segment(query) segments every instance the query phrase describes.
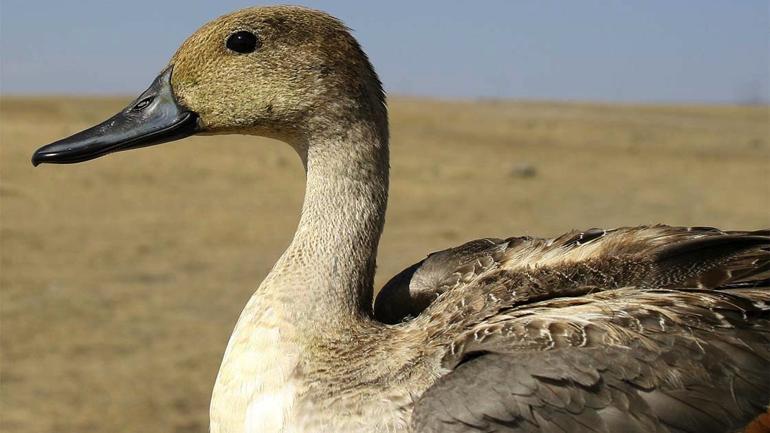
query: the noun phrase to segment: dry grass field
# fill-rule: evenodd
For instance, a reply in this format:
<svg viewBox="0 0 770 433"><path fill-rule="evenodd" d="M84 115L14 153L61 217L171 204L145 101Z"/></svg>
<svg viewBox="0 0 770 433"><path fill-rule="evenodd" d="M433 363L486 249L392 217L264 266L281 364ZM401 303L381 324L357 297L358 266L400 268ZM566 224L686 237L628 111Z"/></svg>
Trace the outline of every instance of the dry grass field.
<svg viewBox="0 0 770 433"><path fill-rule="evenodd" d="M118 154L79 165L31 167L29 159L35 148L107 118L127 101L117 99L9 98L0 100L1 324L2 363L0 420L2 432L206 432L209 395L226 341L243 304L291 239L303 193L303 173L297 157L281 143L245 137L199 137L146 149ZM431 251L483 236L555 235L573 228L606 227L663 222L680 225L714 225L732 229L753 229L770 226L770 110L766 107L634 106L505 102L446 102L393 97L390 104L392 120L392 190L386 228L380 251L378 284Z"/></svg>

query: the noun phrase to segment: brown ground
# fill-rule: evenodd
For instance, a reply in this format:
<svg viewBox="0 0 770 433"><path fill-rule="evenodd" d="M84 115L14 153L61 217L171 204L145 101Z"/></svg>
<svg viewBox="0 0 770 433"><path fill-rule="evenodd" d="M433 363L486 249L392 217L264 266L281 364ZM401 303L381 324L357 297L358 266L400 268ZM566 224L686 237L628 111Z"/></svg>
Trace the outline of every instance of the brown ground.
<svg viewBox="0 0 770 433"><path fill-rule="evenodd" d="M0 162L2 325L1 432L207 432L207 403L222 352L241 307L291 238L302 196L303 176L298 160L285 145L246 137L199 138L116 155L79 165L31 167L28 159L36 147L96 123L121 107L125 99L4 98L1 103ZM770 227L770 110L766 107L652 107L496 102L458 103L395 98L392 102L392 196L381 252L378 284L431 251L483 236L552 235L574 228L605 227L661 222L685 225L713 225L734 229Z"/></svg>

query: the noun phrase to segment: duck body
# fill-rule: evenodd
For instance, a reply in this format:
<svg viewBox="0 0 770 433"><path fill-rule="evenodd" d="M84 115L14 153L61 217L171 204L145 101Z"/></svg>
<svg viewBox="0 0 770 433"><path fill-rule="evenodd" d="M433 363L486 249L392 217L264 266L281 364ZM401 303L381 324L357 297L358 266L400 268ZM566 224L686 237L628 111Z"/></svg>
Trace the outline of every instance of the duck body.
<svg viewBox="0 0 770 433"><path fill-rule="evenodd" d="M770 392L770 231L728 232L715 229L654 226L572 232L551 240L526 237L478 240L434 254L396 275L372 302L377 247L383 227L388 193L389 162L387 109L381 85L365 54L343 24L326 14L304 8L283 6L245 9L209 22L186 40L150 88L124 110L102 124L37 150L33 164L83 162L109 153L176 140L198 133L263 135L285 141L298 151L308 183L298 228L290 244L244 308L225 351L214 388L210 412L212 433L557 432L733 432L766 415Z"/></svg>
<svg viewBox="0 0 770 433"><path fill-rule="evenodd" d="M230 353L231 346L243 351L250 345L231 340L212 400L212 431L266 431L268 419L275 431L405 432L536 431L732 431L762 412L770 390L770 294L765 286L770 259L767 232L727 233L715 229L656 226L575 232L553 239L513 238L505 240L485 239L431 256L439 262L423 271L443 273L440 277L416 276L423 291L435 290L435 301L406 321L388 326L377 320L363 321L350 332L308 347L277 350L280 338L252 348L252 354ZM252 370L270 362L249 362L250 371L229 365L260 357L265 349L271 359L293 358L289 372L276 366L262 377L274 383L256 398L246 391L243 415L233 412L232 395L242 392L244 379L261 377ZM244 318L270 308L251 308L263 298L254 295L232 336L278 335L287 325L274 327L270 333L241 324ZM393 311L412 312L409 301L393 302L384 291L377 303L394 302ZM265 415L248 421L255 412ZM276 403L285 405L276 413Z"/></svg>

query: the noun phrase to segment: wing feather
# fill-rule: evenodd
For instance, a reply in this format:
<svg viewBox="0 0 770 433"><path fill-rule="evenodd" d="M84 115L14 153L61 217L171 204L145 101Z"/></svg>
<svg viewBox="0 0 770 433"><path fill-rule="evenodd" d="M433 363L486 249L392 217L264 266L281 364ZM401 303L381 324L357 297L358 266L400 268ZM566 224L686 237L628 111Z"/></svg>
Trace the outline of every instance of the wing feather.
<svg viewBox="0 0 770 433"><path fill-rule="evenodd" d="M480 240L432 255L400 274L378 297L375 312L389 310L388 319L405 330L418 329L427 347L438 348L441 377L415 400L411 423L414 432L721 432L742 428L758 415L766 412L770 397L770 289L766 283L770 267L770 232L725 232L715 229L657 226L575 232L553 239L514 238Z"/></svg>
<svg viewBox="0 0 770 433"><path fill-rule="evenodd" d="M711 228L655 226L643 226L609 230L593 229L581 232L571 232L553 239L522 237L503 239L487 238L469 242L458 247L434 253L403 271L386 284L378 295L373 309L376 320L392 324L410 320L419 315L443 293L464 289L486 279L503 278L502 274L523 274L533 278L543 278L550 273L549 284L556 279L574 286L594 286L609 289L630 286L655 288L680 285L687 287L715 288L720 287L751 287L767 283L770 278L770 260L767 253L768 231L742 232L726 232Z"/></svg>
<svg viewBox="0 0 770 433"><path fill-rule="evenodd" d="M445 356L444 366L453 370L427 390L417 402L413 414L414 432L514 431L519 432L566 431L570 432L619 431L637 431L726 432L743 426L766 409L770 395L770 308L754 299L766 301L770 296L767 289L714 291L696 290L644 290L625 288L584 296L589 301L569 307L564 300L543 301L508 311L498 337L480 342L472 335L489 324L481 322L458 337L469 341L457 345L483 354L464 362L463 353ZM534 328L544 335L553 332L581 332L581 326L588 326L597 335L588 340L564 338L549 346L531 338ZM633 331L624 326L630 316L637 318L643 325ZM727 309L737 313L728 320L718 317ZM550 327L553 322L571 322L581 325Z"/></svg>

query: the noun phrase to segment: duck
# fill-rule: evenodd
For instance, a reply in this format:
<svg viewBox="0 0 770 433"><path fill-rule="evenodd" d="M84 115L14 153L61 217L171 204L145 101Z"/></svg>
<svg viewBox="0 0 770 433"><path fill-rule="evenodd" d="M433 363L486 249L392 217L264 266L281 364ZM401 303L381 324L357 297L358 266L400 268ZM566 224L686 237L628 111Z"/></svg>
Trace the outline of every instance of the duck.
<svg viewBox="0 0 770 433"><path fill-rule="evenodd" d="M300 157L307 180L299 223L293 239L243 309L225 349L209 404L211 433L412 432L729 432L770 424L770 230L739 231L659 225L575 231L550 239L523 236L481 239L429 255L391 279L374 300L374 280L378 243L384 226L389 177L389 133L386 100L381 82L362 48L342 21L322 12L294 5L246 8L204 24L185 41L146 91L113 117L100 124L37 149L32 158L33 165L85 162L107 154L178 140L196 134L241 134L271 137L289 144Z"/></svg>

